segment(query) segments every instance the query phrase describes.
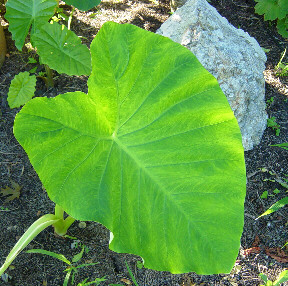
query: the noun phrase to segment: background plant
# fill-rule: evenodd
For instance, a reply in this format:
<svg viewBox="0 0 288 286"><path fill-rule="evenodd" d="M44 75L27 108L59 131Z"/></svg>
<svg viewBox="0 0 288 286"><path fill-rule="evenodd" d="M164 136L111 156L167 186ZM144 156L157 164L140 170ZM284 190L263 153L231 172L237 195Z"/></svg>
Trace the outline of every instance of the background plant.
<svg viewBox="0 0 288 286"><path fill-rule="evenodd" d="M275 135L278 136L279 136L280 132L280 125L276 122L276 118L274 117L270 117L272 118L268 118L267 121L267 127L273 128L272 129L275 131Z"/></svg>
<svg viewBox="0 0 288 286"><path fill-rule="evenodd" d="M277 280L273 281L267 279L269 278L264 274L262 274L261 272L260 277L265 284L264 285L262 284L259 286L276 286L280 285L285 282L288 281L288 270L285 270L281 272Z"/></svg>
<svg viewBox="0 0 288 286"><path fill-rule="evenodd" d="M281 199L272 205L271 207L258 217L259 218L266 215L270 214L278 210L288 204L288 196L286 197ZM287 189L287 193L288 191L288 178L281 178L283 179L278 178L277 174L271 173L269 173L275 176L276 176L276 181L280 184ZM271 146L283 148L283 149L288 150L288 143L283 143L281 144L271 145ZM276 193L278 193L277 191ZM275 191L274 192L275 194Z"/></svg>
<svg viewBox="0 0 288 286"><path fill-rule="evenodd" d="M288 1L286 0L255 0L257 3L255 7L255 12L260 15L264 15L264 20L277 20L277 27L278 33L282 35L283 37L288 38Z"/></svg>
<svg viewBox="0 0 288 286"><path fill-rule="evenodd" d="M285 49L281 56L281 57L278 63L275 68L276 70L276 74L280 76L287 76L288 74L288 63L284 63L283 60L284 56L285 58L286 53L286 49Z"/></svg>
<svg viewBox="0 0 288 286"><path fill-rule="evenodd" d="M54 85L51 68L55 70L59 73L64 73L68 75L89 75L91 71L91 58L89 50L86 46L82 44L80 38L70 30L70 25L72 17L73 11L68 19L68 27L58 24L55 20L48 22L56 12L63 16L62 10L59 10L59 2L56 0L45 0L41 1L35 0L8 0L6 4L6 12L5 17L9 22L9 29L15 42L16 47L21 51L29 31L32 45L36 48L41 62L45 66L46 74L45 80L48 87ZM31 93L33 94L36 88L26 85L28 79L26 75L20 74L14 82L10 89L8 96L8 101L10 108L17 107L9 103L17 97L22 98L18 102L25 103L24 98L28 100L32 98ZM93 7L99 4L101 0L85 1L76 1L68 1L68 3L85 10ZM21 94L16 93L22 89L24 85L29 91L26 97ZM30 81L35 80L35 76L31 76Z"/></svg>
<svg viewBox="0 0 288 286"><path fill-rule="evenodd" d="M68 286L69 280L72 286L73 284L74 286L75 277L79 270L80 269L85 267L92 266L97 264L99 263L84 263L80 264L78 263L82 258L84 253L85 247L83 244L82 247L81 251L77 254L73 256L72 261L69 261L64 255L49 251L41 249L33 249L26 251L26 253L41 254L47 255L60 260L67 264L69 266L63 271L66 272L65 278L63 284L63 286ZM81 283L77 284L77 286L85 286L93 284L95 285L99 285L101 281L102 282L107 280L103 277L101 278L97 278L97 279L93 281L87 282L88 278L81 282Z"/></svg>

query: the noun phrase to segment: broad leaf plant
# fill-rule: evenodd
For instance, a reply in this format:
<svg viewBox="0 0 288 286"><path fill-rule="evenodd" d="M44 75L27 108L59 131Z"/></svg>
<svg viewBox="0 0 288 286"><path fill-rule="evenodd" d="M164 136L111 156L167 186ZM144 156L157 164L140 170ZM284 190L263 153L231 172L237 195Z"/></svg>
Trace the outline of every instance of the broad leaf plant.
<svg viewBox="0 0 288 286"><path fill-rule="evenodd" d="M91 58L89 50L87 46L82 44L80 38L66 27L55 22L48 23L59 5L59 1L55 0L8 0L6 3L6 12L5 17L9 22L9 30L17 48L22 50L26 38L29 32L32 45L36 48L42 64L44 64L47 76L45 77L47 86L54 86L52 72L50 69L54 69L59 73L65 73L69 75L90 75L91 71ZM26 75L20 74L14 84L10 89L10 93L8 96L8 101L14 101L16 97L20 97L23 102L23 96L17 93L26 83ZM72 1L66 1L80 9L87 10L99 4L102 0L85 1L76 0ZM35 87L31 88L29 94L34 93ZM35 74L30 79L36 81ZM16 106L9 104L12 109ZM26 96L27 100L33 96ZM70 17L72 20L73 9ZM13 98L10 98L10 94L13 94ZM14 86L17 81L18 85ZM67 25L70 29L70 24Z"/></svg>
<svg viewBox="0 0 288 286"><path fill-rule="evenodd" d="M104 24L91 45L92 73L88 81L88 95L80 91L58 95L54 98L35 98L29 101L16 116L14 127L15 136L28 155L51 200L55 202L59 213L48 217L50 225L58 222L58 231L63 223L63 211L68 212L70 219L62 229L62 235L74 220L96 221L106 226L111 232L110 249L123 253L131 253L141 256L148 268L175 273L195 272L199 274L227 273L231 271L238 253L243 228L245 188L246 184L244 154L239 126L226 98L214 77L204 68L190 51L169 39L128 24L118 24L110 22Z"/></svg>

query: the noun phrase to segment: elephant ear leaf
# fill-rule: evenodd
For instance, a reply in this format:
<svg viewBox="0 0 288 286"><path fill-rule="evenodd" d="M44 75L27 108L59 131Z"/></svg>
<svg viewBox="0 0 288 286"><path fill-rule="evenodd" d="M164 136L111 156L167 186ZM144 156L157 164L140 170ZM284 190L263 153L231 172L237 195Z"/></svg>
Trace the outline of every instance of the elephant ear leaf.
<svg viewBox="0 0 288 286"><path fill-rule="evenodd" d="M28 33L32 24L32 33L36 31L36 27L39 25L40 26L46 22L52 17L54 13L54 9L56 8L57 4L56 0L8 0L6 4L6 12L5 17L9 22L9 30L12 34L12 37L15 42L16 47L21 50L24 44L25 39Z"/></svg>
<svg viewBox="0 0 288 286"><path fill-rule="evenodd" d="M232 268L238 253L243 226L245 189L246 184L244 154L239 127L226 98L214 77L206 71L190 51L169 39L128 24L121 25L110 22L104 24L91 44L92 72L88 82L88 94L77 92L60 95L54 98L34 98L25 105L15 119L14 134L27 153L51 199L76 219L98 221L113 233L110 248L115 251L140 255L148 268L176 273L195 272L202 274L228 273Z"/></svg>
<svg viewBox="0 0 288 286"><path fill-rule="evenodd" d="M59 73L65 73L69 75L90 75L91 71L91 57L90 52L87 46L83 45L79 37L71 31L67 29L64 25L62 26L56 23L51 24L45 23L32 35L31 39L36 47L42 63L47 64L50 68L55 70Z"/></svg>
<svg viewBox="0 0 288 286"><path fill-rule="evenodd" d="M80 10L85 11L87 11L94 7L95 7L100 4L101 0L84 0L86 1L80 0L65 0L66 4L71 5L72 5Z"/></svg>

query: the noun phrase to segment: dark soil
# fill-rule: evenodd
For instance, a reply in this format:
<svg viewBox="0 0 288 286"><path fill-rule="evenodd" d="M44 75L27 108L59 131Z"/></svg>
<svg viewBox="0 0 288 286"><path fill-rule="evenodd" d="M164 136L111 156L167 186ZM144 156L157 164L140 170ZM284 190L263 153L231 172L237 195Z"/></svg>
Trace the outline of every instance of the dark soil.
<svg viewBox="0 0 288 286"><path fill-rule="evenodd" d="M275 280L281 271L288 267L288 250L284 247L281 254L279 250L288 240L287 217L287 206L269 216L254 220L274 203L287 195L286 190L279 182L288 174L288 151L270 145L288 142L288 77L278 77L274 68L288 43L278 34L274 23L263 22L263 17L254 13L255 2L251 0L211 0L210 2L231 24L246 31L257 40L261 47L271 50L267 53L267 68L265 72L266 88L267 112L270 117L274 117L280 126L280 135L276 136L275 131L268 127L265 131L261 143L252 150L245 153L247 172L247 193L245 207L245 224L238 258L234 268L229 275L215 275L203 276L192 273L180 275L173 275L167 272L159 272L137 267L136 263L142 259L133 255L115 253L108 249L109 231L99 224L89 221L83 229L76 221L68 231L69 236L76 237L80 244L87 246L90 251L83 256L81 263L99 262L98 264L80 269L76 275L73 286L88 278L88 282L105 276L107 280L99 285L115 283L123 285L134 285L124 263L127 261L139 285L161 286L168 285L174 286L209 285L260 285L259 273L265 273L270 280ZM29 57L35 57L35 53L25 48L20 53L15 47L7 28L7 24L2 17L2 24L6 25L5 32L7 38L8 50L6 61L0 71L0 174L1 178L0 187L11 186L11 180L22 186L20 198L4 204L5 198L0 197L0 262L2 263L17 240L30 225L41 215L53 212L54 205L48 198L24 151L13 136L13 124L14 118L19 109L9 109L7 102L7 95L10 83L17 73L30 70L34 65L27 63ZM71 28L80 36L83 36L83 42L89 46L92 40L103 23L109 20L121 23L130 23L151 31L155 32L170 15L169 1L129 0L110 1L105 0L98 7L86 13L75 10ZM47 256L22 252L7 271L9 275L8 283L0 278L0 285L32 286L37 285L59 286L63 284L66 266L63 262ZM40 233L27 248L39 248L63 254L70 259L82 249L73 247L73 239L54 236L52 227ZM79 90L87 93L87 77L73 77L55 74L55 87L47 90L40 78L37 83L37 96L55 96L62 93ZM263 191L268 191L270 195L267 199L261 198ZM68 14L72 7L63 6ZM280 193L273 195L274 189L279 189ZM282 60L288 62L288 56Z"/></svg>

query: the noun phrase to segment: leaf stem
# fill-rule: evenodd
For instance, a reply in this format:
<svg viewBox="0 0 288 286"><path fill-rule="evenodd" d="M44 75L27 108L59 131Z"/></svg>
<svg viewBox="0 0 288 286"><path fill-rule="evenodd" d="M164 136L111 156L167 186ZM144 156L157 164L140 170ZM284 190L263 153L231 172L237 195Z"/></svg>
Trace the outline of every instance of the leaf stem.
<svg viewBox="0 0 288 286"><path fill-rule="evenodd" d="M74 11L75 11L75 7L73 7L68 19L68 28L67 26L68 30L70 30L71 24L72 19Z"/></svg>
<svg viewBox="0 0 288 286"><path fill-rule="evenodd" d="M65 219L64 218L64 211L62 207L56 204L55 207L55 216L60 220L54 224L53 224L55 232L57 235L61 236L65 235L67 231L72 224L75 220L73 217L69 216Z"/></svg>
<svg viewBox="0 0 288 286"><path fill-rule="evenodd" d="M44 65L46 73L45 83L47 87L47 88L52 87L54 87L53 73L51 69L50 69L48 65L44 64L46 65Z"/></svg>
<svg viewBox="0 0 288 286"><path fill-rule="evenodd" d="M0 276L1 276L17 256L39 233L49 226L54 224L58 222L59 220L55 215L51 214L46 214L35 221L21 237L10 252L1 268L0 269Z"/></svg>

